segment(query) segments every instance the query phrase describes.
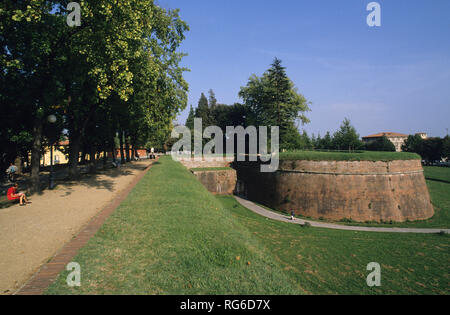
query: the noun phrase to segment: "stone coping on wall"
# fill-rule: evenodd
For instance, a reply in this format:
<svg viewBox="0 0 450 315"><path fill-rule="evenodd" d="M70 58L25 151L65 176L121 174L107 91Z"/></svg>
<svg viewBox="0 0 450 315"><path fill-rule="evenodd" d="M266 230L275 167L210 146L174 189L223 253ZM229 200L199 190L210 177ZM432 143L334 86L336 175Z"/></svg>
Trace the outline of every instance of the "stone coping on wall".
<svg viewBox="0 0 450 315"><path fill-rule="evenodd" d="M420 161L416 160L400 160L385 162L387 161L328 161L286 160L282 160L279 165L278 172L302 173L307 174L340 175L359 175L363 176L368 175L397 175L423 173L423 169ZM254 167L259 166L259 162L237 162L236 164L242 167Z"/></svg>

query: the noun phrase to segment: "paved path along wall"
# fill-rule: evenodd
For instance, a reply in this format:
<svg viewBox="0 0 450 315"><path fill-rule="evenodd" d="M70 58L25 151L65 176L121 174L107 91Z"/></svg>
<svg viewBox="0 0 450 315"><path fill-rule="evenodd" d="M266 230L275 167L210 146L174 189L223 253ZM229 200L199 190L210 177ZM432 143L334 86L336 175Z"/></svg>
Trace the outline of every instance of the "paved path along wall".
<svg viewBox="0 0 450 315"><path fill-rule="evenodd" d="M284 215L267 210L257 205L250 201L243 199L239 197L235 196L236 200L243 206L248 209L262 216L278 221L295 224L302 225L309 223L313 227L323 228L330 229L338 230L355 231L370 232L393 233L408 233L431 234L445 233L448 234L450 233L450 229L438 229L416 228L380 228L374 227L352 226L311 221L296 218L295 217L293 221L289 216L284 216Z"/></svg>
<svg viewBox="0 0 450 315"><path fill-rule="evenodd" d="M258 163L245 162L236 164L238 180L237 186L238 192L250 200L257 202L272 208L318 219L323 218L333 220L350 219L361 222L370 221L393 221L398 222L422 220L428 219L434 215L434 211L432 207L421 164L419 160L406 160L404 161L379 162L363 161L280 161L279 171L275 173L261 173Z"/></svg>

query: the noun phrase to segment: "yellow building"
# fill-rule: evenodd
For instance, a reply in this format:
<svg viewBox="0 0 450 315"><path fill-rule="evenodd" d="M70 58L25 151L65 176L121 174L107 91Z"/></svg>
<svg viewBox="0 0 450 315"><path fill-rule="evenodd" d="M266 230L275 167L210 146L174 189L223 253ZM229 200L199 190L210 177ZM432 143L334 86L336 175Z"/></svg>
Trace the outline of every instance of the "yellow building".
<svg viewBox="0 0 450 315"><path fill-rule="evenodd" d="M402 150L402 145L404 144L408 137L408 135L399 133L391 132L382 132L384 133L380 133L368 136L362 138L363 142L368 143L372 141L380 140L384 137L385 137L394 144L395 148L397 152L401 152Z"/></svg>
<svg viewBox="0 0 450 315"><path fill-rule="evenodd" d="M41 160L40 164L43 166L50 166L51 164L51 152L53 149L53 163L54 165L63 164L67 164L68 162L68 155L64 154L64 150L67 146L68 145L68 141L62 141L64 142L60 142L57 146L53 146L53 148L47 147L45 148L45 152L41 158Z"/></svg>

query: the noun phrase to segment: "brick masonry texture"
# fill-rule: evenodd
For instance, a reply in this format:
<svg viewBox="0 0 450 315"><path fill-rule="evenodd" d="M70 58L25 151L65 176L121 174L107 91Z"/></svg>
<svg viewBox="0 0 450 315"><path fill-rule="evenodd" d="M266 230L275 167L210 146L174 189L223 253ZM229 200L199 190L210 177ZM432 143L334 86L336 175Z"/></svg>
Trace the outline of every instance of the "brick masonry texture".
<svg viewBox="0 0 450 315"><path fill-rule="evenodd" d="M425 180L422 167L419 160L379 162L361 161L280 161L279 171L275 173L261 173L259 164L250 162L236 163L238 192L251 200L275 209L289 213L293 211L297 214L317 219L322 218L333 220L351 219L358 222L373 221L393 221L398 222L424 220L433 216L434 212Z"/></svg>
<svg viewBox="0 0 450 315"><path fill-rule="evenodd" d="M236 186L237 176L236 172L233 168L229 170L211 171L197 171L193 172L197 177L200 182L207 188L210 193L221 195L229 195L233 194Z"/></svg>

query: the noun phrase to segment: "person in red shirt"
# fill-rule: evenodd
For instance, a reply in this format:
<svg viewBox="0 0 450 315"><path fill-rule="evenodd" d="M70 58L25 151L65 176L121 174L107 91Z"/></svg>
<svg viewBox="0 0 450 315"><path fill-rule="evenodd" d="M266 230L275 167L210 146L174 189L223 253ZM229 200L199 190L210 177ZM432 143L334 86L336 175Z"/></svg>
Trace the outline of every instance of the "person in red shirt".
<svg viewBox="0 0 450 315"><path fill-rule="evenodd" d="M23 206L30 202L27 199L26 195L23 193L17 192L18 186L17 182L16 184L15 182L14 186L10 187L7 192L7 198L8 200L13 201L19 200L20 205Z"/></svg>

